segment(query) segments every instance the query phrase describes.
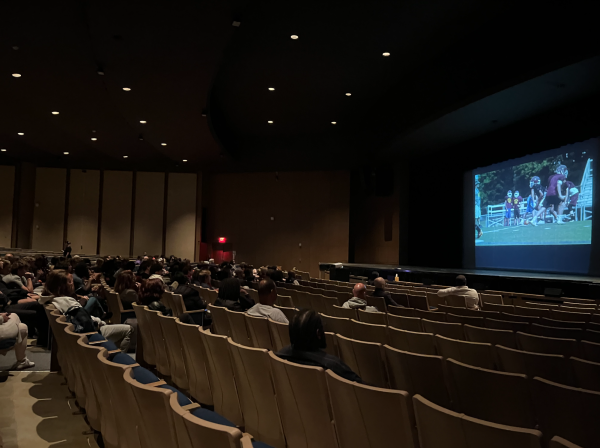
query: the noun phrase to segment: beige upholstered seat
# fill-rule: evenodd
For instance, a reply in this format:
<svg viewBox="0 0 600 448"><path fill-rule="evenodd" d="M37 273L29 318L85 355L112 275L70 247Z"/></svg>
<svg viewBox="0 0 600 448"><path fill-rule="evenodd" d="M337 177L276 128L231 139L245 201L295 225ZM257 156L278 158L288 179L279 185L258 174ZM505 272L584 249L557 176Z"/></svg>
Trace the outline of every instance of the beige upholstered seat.
<svg viewBox="0 0 600 448"><path fill-rule="evenodd" d="M574 357L569 360L574 373L575 381L575 385L583 389L600 392L600 363L596 363Z"/></svg>
<svg viewBox="0 0 600 448"><path fill-rule="evenodd" d="M407 317L399 316L388 314L388 326L404 330L419 332L423 331L422 330L421 319L414 317Z"/></svg>
<svg viewBox="0 0 600 448"><path fill-rule="evenodd" d="M535 324L531 324L531 334L541 336L551 337L555 338L572 339L580 340L583 338L584 332L583 328L569 328L551 327L543 325Z"/></svg>
<svg viewBox="0 0 600 448"><path fill-rule="evenodd" d="M138 324L139 339L141 339L143 350L143 357L145 362L153 366L156 366L156 356L155 352L154 339L151 334L150 325L151 325L146 316L147 307L134 303L132 304Z"/></svg>
<svg viewBox="0 0 600 448"><path fill-rule="evenodd" d="M407 295L409 303L410 308L422 310L427 311L430 309L426 295L418 295L414 293Z"/></svg>
<svg viewBox="0 0 600 448"><path fill-rule="evenodd" d="M571 329L582 329L586 328L586 322L568 321L560 320L545 318L540 318L538 322L532 322L542 325L550 327L566 328Z"/></svg>
<svg viewBox="0 0 600 448"><path fill-rule="evenodd" d="M478 327L484 327L484 317L464 316L448 313L446 316L446 321L450 323L454 323L467 324Z"/></svg>
<svg viewBox="0 0 600 448"><path fill-rule="evenodd" d="M329 332L325 332L326 346L324 349L326 353L335 356L339 358L340 356L339 351L334 333Z"/></svg>
<svg viewBox="0 0 600 448"><path fill-rule="evenodd" d="M506 321L526 323L530 324L535 323L541 323L541 319L544 317L535 316L531 315L526 315L506 313L500 313L499 319Z"/></svg>
<svg viewBox="0 0 600 448"><path fill-rule="evenodd" d="M171 376L171 369L164 337L159 318L160 311L156 311L150 310L145 307L143 311L149 324L149 332L154 342L156 361L156 368L161 375L169 377Z"/></svg>
<svg viewBox="0 0 600 448"><path fill-rule="evenodd" d="M288 448L333 448L337 447L337 440L334 428L332 424L333 417L331 411L324 369L320 367L302 365L289 362L278 357L271 352L269 354L279 412Z"/></svg>
<svg viewBox="0 0 600 448"><path fill-rule="evenodd" d="M576 340L572 339L550 338L551 337L538 336L517 332L516 334L518 347L522 350L538 353L559 354L566 357L577 356L578 352L578 344Z"/></svg>
<svg viewBox="0 0 600 448"><path fill-rule="evenodd" d="M530 326L529 322L517 322L501 320L493 319L489 318L485 320L486 328L500 330L505 330L513 332L518 331L525 332L529 332Z"/></svg>
<svg viewBox="0 0 600 448"><path fill-rule="evenodd" d="M341 360L349 366L355 373L359 375L364 382L381 387L387 387L388 383L387 374L384 363L382 347L382 344L362 341L346 338L340 335L335 336Z"/></svg>
<svg viewBox="0 0 600 448"><path fill-rule="evenodd" d="M580 446L570 442L563 438L558 436L554 436L550 441L549 448L582 448Z"/></svg>
<svg viewBox="0 0 600 448"><path fill-rule="evenodd" d="M371 312L360 310L357 311L358 315L358 319L362 322L371 324L382 325L388 325L387 313L381 312Z"/></svg>
<svg viewBox="0 0 600 448"><path fill-rule="evenodd" d="M451 323L430 321L426 319L422 319L423 330L428 333L438 334L449 338L454 339L464 340L464 334L462 324L458 323Z"/></svg>
<svg viewBox="0 0 600 448"><path fill-rule="evenodd" d="M466 340L473 342L489 343L493 345L502 345L511 348L516 348L516 341L514 333L509 330L500 330L485 328L480 328L465 324L463 328L465 334Z"/></svg>
<svg viewBox="0 0 600 448"><path fill-rule="evenodd" d="M559 436L583 447L596 447L600 438L600 425L598 425L598 415L600 415L600 392L597 392L566 386L536 377L533 381L533 392L540 428L544 436L546 443L554 436Z"/></svg>
<svg viewBox="0 0 600 448"><path fill-rule="evenodd" d="M527 375L531 379L537 376L564 384L570 384L569 366L568 361L564 356L560 355L546 354L523 351L496 345L496 351L499 361L499 366L502 371Z"/></svg>
<svg viewBox="0 0 600 448"><path fill-rule="evenodd" d="M414 308L404 307L400 307L389 305L387 309L388 314L393 315L407 317L415 317L414 314Z"/></svg>
<svg viewBox="0 0 600 448"><path fill-rule="evenodd" d="M386 309L386 305L385 298L383 297L377 297L368 295L366 296L367 306L371 306L376 308L379 312L385 313L387 311Z"/></svg>
<svg viewBox="0 0 600 448"><path fill-rule="evenodd" d="M289 324L286 324L269 319L268 320L268 324L274 351L278 351L287 346L290 345L289 332Z"/></svg>
<svg viewBox="0 0 600 448"><path fill-rule="evenodd" d="M352 330L352 337L357 340L385 344L388 342L387 327L384 325L377 325L360 322L356 320L351 320L350 323Z"/></svg>
<svg viewBox="0 0 600 448"><path fill-rule="evenodd" d="M285 315L289 322L293 322L292 321L294 317L298 312L298 308L289 308L276 305L274 305L274 308L276 308L280 310Z"/></svg>
<svg viewBox="0 0 600 448"><path fill-rule="evenodd" d="M594 362L600 363L600 343L596 343L584 340L580 342L581 356L584 359Z"/></svg>
<svg viewBox="0 0 600 448"><path fill-rule="evenodd" d="M352 328L350 319L346 318L342 318L325 315L321 315L321 318L325 332L330 332L336 334L340 334L347 337L352 338Z"/></svg>
<svg viewBox="0 0 600 448"><path fill-rule="evenodd" d="M173 293L169 291L164 291L162 295L160 300L166 307L172 311L173 315L178 316L181 314L181 310L177 309L177 308L172 299Z"/></svg>
<svg viewBox="0 0 600 448"><path fill-rule="evenodd" d="M185 365L183 349L176 322L177 318L158 314L158 319L160 323L165 341L165 345L170 367L171 375L171 379L177 388L184 390L189 390L188 374Z"/></svg>
<svg viewBox="0 0 600 448"><path fill-rule="evenodd" d="M418 309L415 309L414 313L414 317L418 317L424 319L426 319L432 321L442 322L446 322L446 313L440 312L426 311Z"/></svg>
<svg viewBox="0 0 600 448"><path fill-rule="evenodd" d="M231 329L229 321L227 317L227 309L224 307L219 307L209 304L208 307L212 317L212 328L215 333L221 335L227 336L231 336Z"/></svg>
<svg viewBox="0 0 600 448"><path fill-rule="evenodd" d="M354 319L358 319L357 310L348 308L344 308L341 306L335 306L334 304L333 309L333 317L343 318Z"/></svg>
<svg viewBox="0 0 600 448"><path fill-rule="evenodd" d="M422 448L467 448L472 447L503 448L507 447L516 448L541 448L541 432L536 430L498 424L474 418L448 410L431 402L420 395L415 395L413 400L420 440Z"/></svg>
<svg viewBox="0 0 600 448"><path fill-rule="evenodd" d="M246 320L244 313L236 312L226 309L226 313L229 323L231 331L231 336L234 341L243 345L248 346L253 346L247 327Z"/></svg>
<svg viewBox="0 0 600 448"><path fill-rule="evenodd" d="M590 322L592 314L590 313L571 312L552 309L551 312L552 313L550 317L557 320L582 322Z"/></svg>
<svg viewBox="0 0 600 448"><path fill-rule="evenodd" d="M115 292L106 291L106 297L110 311L113 313L112 320L110 320L114 323L119 324L124 321L128 318L133 318L135 314L133 310L124 310L122 304L119 294Z"/></svg>
<svg viewBox="0 0 600 448"><path fill-rule="evenodd" d="M497 294L493 294L481 293L480 296L480 301L483 305L483 308L486 309L488 304L499 305L503 305L503 302L502 295Z"/></svg>
<svg viewBox="0 0 600 448"><path fill-rule="evenodd" d="M285 448L285 442L273 385L273 380L271 375L270 360L267 349L250 347L235 343L232 339L228 338L234 370L235 381L246 430L259 440L275 448Z"/></svg>
<svg viewBox="0 0 600 448"><path fill-rule="evenodd" d="M213 406L213 401L209 376L209 369L207 355L201 337L198 325L185 324L176 319L176 325L182 345L183 351L183 356L189 384L189 392L194 399L203 404Z"/></svg>
<svg viewBox="0 0 600 448"><path fill-rule="evenodd" d="M417 438L410 398L407 392L398 390L384 389L364 385L346 380L328 370L326 376L334 419L334 424L338 438L340 448L365 448L398 447L412 448L417 446Z"/></svg>
<svg viewBox="0 0 600 448"><path fill-rule="evenodd" d="M428 355L437 355L437 352L434 335L433 333L415 332L398 329L392 327L388 327L389 346L390 346L399 350Z"/></svg>
<svg viewBox="0 0 600 448"><path fill-rule="evenodd" d="M246 320L246 326L248 330L253 347L262 348L269 350L273 350L274 345L272 341L269 329L268 319L265 317L258 317L249 315L244 312L244 316Z"/></svg>
<svg viewBox="0 0 600 448"><path fill-rule="evenodd" d="M512 305L507 305L488 303L484 303L483 305L483 309L487 311L494 311L498 312L514 314L514 306Z"/></svg>
<svg viewBox="0 0 600 448"><path fill-rule="evenodd" d="M496 423L527 428L535 428L535 422L529 390L529 384L526 375L501 372L470 366L448 358L447 363L450 375L451 395L456 402L458 410L470 416Z"/></svg>
<svg viewBox="0 0 600 448"><path fill-rule="evenodd" d="M465 341L447 338L440 335L436 335L436 342L438 349L438 353L445 359L452 359L473 366L489 369L494 369L495 365L493 347L491 344Z"/></svg>
<svg viewBox="0 0 600 448"><path fill-rule="evenodd" d="M451 409L452 405L448 389L446 368L443 358L439 356L424 355L398 350L385 344L384 349L389 379L391 388L406 391L411 395L420 394L435 403Z"/></svg>
<svg viewBox="0 0 600 448"><path fill-rule="evenodd" d="M244 426L244 422L241 411L236 385L234 378L234 371L230 351L230 345L227 340L228 338L222 335L214 335L205 330L198 329L207 355L210 383L214 405L214 411L223 416L238 426Z"/></svg>
<svg viewBox="0 0 600 448"><path fill-rule="evenodd" d="M277 304L280 306L294 308L295 306L292 299L291 294L290 296L278 294L277 297Z"/></svg>

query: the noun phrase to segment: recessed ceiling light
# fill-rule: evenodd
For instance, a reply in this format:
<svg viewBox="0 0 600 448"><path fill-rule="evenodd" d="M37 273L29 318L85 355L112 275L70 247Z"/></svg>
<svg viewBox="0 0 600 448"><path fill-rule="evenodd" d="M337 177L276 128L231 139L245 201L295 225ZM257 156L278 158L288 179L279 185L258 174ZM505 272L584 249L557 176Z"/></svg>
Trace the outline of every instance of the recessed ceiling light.
<svg viewBox="0 0 600 448"><path fill-rule="evenodd" d="M132 89L128 87L123 87L123 90L125 91L129 91Z"/></svg>
<svg viewBox="0 0 600 448"><path fill-rule="evenodd" d="M25 134L21 132L18 133L19 136L23 136Z"/></svg>
<svg viewBox="0 0 600 448"><path fill-rule="evenodd" d="M273 91L276 89L272 87L269 87L268 89L269 91Z"/></svg>
<svg viewBox="0 0 600 448"><path fill-rule="evenodd" d="M53 115L57 115L60 113L57 111L53 111L52 113Z"/></svg>
<svg viewBox="0 0 600 448"><path fill-rule="evenodd" d="M296 40L299 38L298 35L291 35L291 39Z"/></svg>
<svg viewBox="0 0 600 448"><path fill-rule="evenodd" d="M91 138L92 141L96 141L98 139L94 137Z"/></svg>
<svg viewBox="0 0 600 448"><path fill-rule="evenodd" d="M0 149L1 152L5 152L8 150L4 149Z"/></svg>
<svg viewBox="0 0 600 448"><path fill-rule="evenodd" d="M273 121L268 121L268 124L273 124Z"/></svg>
<svg viewBox="0 0 600 448"><path fill-rule="evenodd" d="M348 96L351 96L351 93L347 93L344 95Z"/></svg>
<svg viewBox="0 0 600 448"><path fill-rule="evenodd" d="M390 53L389 52L385 52L384 51L383 56L386 57L390 56Z"/></svg>
<svg viewBox="0 0 600 448"><path fill-rule="evenodd" d="M140 122L141 124L145 124L148 123L144 120L141 120Z"/></svg>
<svg viewBox="0 0 600 448"><path fill-rule="evenodd" d="M167 146L167 143L161 143L162 146Z"/></svg>
<svg viewBox="0 0 600 448"><path fill-rule="evenodd" d="M336 122L334 121L332 121L331 124L336 125Z"/></svg>
<svg viewBox="0 0 600 448"><path fill-rule="evenodd" d="M21 74L17 73L13 73L12 76L16 78L22 77L21 76Z"/></svg>
<svg viewBox="0 0 600 448"><path fill-rule="evenodd" d="M183 162L187 162L186 158L185 160L184 158Z"/></svg>
<svg viewBox="0 0 600 448"><path fill-rule="evenodd" d="M126 155L124 155L123 158L128 158L128 156Z"/></svg>
<svg viewBox="0 0 600 448"><path fill-rule="evenodd" d="M69 155L69 152L63 152L64 155Z"/></svg>
<svg viewBox="0 0 600 448"><path fill-rule="evenodd" d="M14 49L12 50L16 50L15 51L20 49L18 48L20 47L16 46L11 47Z"/></svg>

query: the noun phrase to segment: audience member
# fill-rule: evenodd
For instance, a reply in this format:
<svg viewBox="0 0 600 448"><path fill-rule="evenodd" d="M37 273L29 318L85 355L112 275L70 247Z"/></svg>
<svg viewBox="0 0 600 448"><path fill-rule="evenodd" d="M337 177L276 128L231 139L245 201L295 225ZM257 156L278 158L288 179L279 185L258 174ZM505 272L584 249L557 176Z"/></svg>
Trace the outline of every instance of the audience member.
<svg viewBox="0 0 600 448"><path fill-rule="evenodd" d="M16 363L13 367L13 370L21 370L34 367L35 363L29 360L26 355L28 329L27 325L21 323L18 315L4 312L0 314L0 351L8 349L14 346L16 359Z"/></svg>
<svg viewBox="0 0 600 448"><path fill-rule="evenodd" d="M304 309L295 315L289 326L289 333L291 345L284 348L276 353L277 356L291 362L304 365L317 366L331 370L336 374L348 380L362 383L362 379L338 358L325 352L323 349L326 348L326 341L321 318L317 312L311 309Z"/></svg>
<svg viewBox="0 0 600 448"><path fill-rule="evenodd" d="M260 281L258 287L259 303L250 308L247 312L250 316L267 317L275 321L288 324L288 320L281 310L273 307L273 306L277 299L276 285L271 279L266 279Z"/></svg>
<svg viewBox="0 0 600 448"><path fill-rule="evenodd" d="M368 281L368 285L370 286L374 286L375 285L374 280L379 277L379 273L376 271L372 271L372 272L369 277Z"/></svg>
<svg viewBox="0 0 600 448"><path fill-rule="evenodd" d="M462 275L456 276L455 285L457 286L444 289L438 290L438 296L442 297L450 295L459 296L464 297L467 308L478 310L479 308L479 296L477 291L468 287L466 277Z"/></svg>
<svg viewBox="0 0 600 448"><path fill-rule="evenodd" d="M239 281L233 278L227 278L221 282L218 293L218 297L213 306L225 307L232 311L241 312L245 312L254 305L254 301L249 297L241 292L242 290Z"/></svg>
<svg viewBox="0 0 600 448"><path fill-rule="evenodd" d="M32 279L34 278L34 275L28 271L30 265L24 260L16 260L11 266L10 270L10 274L3 276L2 280L7 286L20 287L29 293L33 293L34 288Z"/></svg>
<svg viewBox="0 0 600 448"><path fill-rule="evenodd" d="M163 273L163 266L159 263L157 262L150 266L149 273L149 279L160 279L164 284Z"/></svg>
<svg viewBox="0 0 600 448"><path fill-rule="evenodd" d="M374 282L375 289L372 294L373 297L383 297L385 300L386 306L392 305L393 306L402 307L402 305L397 304L392 298L390 292L385 290L386 286L385 280L381 277L377 277Z"/></svg>
<svg viewBox="0 0 600 448"><path fill-rule="evenodd" d="M371 306L367 306L366 294L367 290L365 285L362 283L357 283L353 289L353 297L347 301L343 304L343 308L350 309L360 309L369 312L378 312L378 308Z"/></svg>
<svg viewBox="0 0 600 448"><path fill-rule="evenodd" d="M208 270L195 270L192 276L193 284L201 287L213 290L214 289L211 285L212 280L211 277L211 272Z"/></svg>
<svg viewBox="0 0 600 448"><path fill-rule="evenodd" d="M139 299L142 304L147 306L151 303L155 301L160 301L165 290L165 286L163 280L158 278L144 280L141 284L139 295Z"/></svg>
<svg viewBox="0 0 600 448"><path fill-rule="evenodd" d="M296 279L296 276L294 272L292 271L288 271L288 273L287 277L285 281L288 284L299 285L299 283Z"/></svg>
<svg viewBox="0 0 600 448"><path fill-rule="evenodd" d="M114 290L118 293L124 310L129 310L133 309L133 303L141 303L138 293L139 285L135 280L135 276L131 270L124 270L117 278L115 282Z"/></svg>
<svg viewBox="0 0 600 448"><path fill-rule="evenodd" d="M187 311L203 310L207 308L206 304L200 296L198 291L190 286L188 277L182 272L177 272L172 279L173 281L178 283L177 288L173 292L182 296Z"/></svg>

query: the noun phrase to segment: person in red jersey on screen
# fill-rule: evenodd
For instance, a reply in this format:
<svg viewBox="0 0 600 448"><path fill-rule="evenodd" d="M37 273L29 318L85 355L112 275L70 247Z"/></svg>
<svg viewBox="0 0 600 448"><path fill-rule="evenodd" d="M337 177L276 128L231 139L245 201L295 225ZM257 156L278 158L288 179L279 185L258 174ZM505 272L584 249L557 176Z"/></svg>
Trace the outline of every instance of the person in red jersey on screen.
<svg viewBox="0 0 600 448"><path fill-rule="evenodd" d="M562 213L565 207L565 201L566 197L562 191L562 185L565 183L568 176L568 168L564 165L559 165L556 169L554 174L549 176L545 204L546 208L550 210L553 215L556 219L558 225L563 223Z"/></svg>
<svg viewBox="0 0 600 448"><path fill-rule="evenodd" d="M513 195L513 207L514 225L519 225L521 216L520 215L520 207L523 202L523 198L520 195L519 191L517 189Z"/></svg>

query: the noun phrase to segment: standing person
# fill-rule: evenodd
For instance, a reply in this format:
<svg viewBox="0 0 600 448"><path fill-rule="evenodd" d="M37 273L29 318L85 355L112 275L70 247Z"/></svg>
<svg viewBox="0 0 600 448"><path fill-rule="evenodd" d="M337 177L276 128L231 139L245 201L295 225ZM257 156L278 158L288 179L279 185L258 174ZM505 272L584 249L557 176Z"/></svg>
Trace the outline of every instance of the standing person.
<svg viewBox="0 0 600 448"><path fill-rule="evenodd" d="M456 276L455 284L457 285L454 287L438 290L438 296L442 297L450 295L464 297L467 308L476 310L479 309L479 296L476 290L469 288L468 289L466 277L462 275Z"/></svg>
<svg viewBox="0 0 600 448"><path fill-rule="evenodd" d="M71 253L72 251L71 244L68 240L65 245L63 253L63 257L70 258L71 258Z"/></svg>
<svg viewBox="0 0 600 448"><path fill-rule="evenodd" d="M511 213L513 206L513 195L512 190L508 190L507 194L505 197L505 202L504 207L505 211L504 220L504 226L510 226L511 217Z"/></svg>
<svg viewBox="0 0 600 448"><path fill-rule="evenodd" d="M480 223L481 213L481 197L479 187L480 186L479 175L475 175L475 228L477 232L477 239L481 237L483 233L481 227Z"/></svg>
<svg viewBox="0 0 600 448"><path fill-rule="evenodd" d="M547 209L554 208L550 211L556 219L557 224L563 224L562 216L561 216L564 209L566 196L562 193L562 186L568 176L568 170L566 166L561 164L556 168L555 173L548 177L548 185L546 194L545 205Z"/></svg>
<svg viewBox="0 0 600 448"><path fill-rule="evenodd" d="M513 211L515 225L518 226L520 223L520 206L523 201L523 199L520 195L520 194L518 190L516 190L513 197Z"/></svg>

